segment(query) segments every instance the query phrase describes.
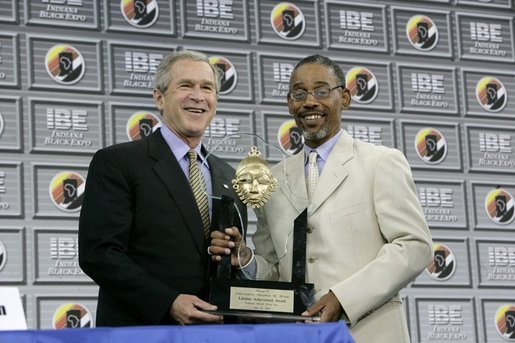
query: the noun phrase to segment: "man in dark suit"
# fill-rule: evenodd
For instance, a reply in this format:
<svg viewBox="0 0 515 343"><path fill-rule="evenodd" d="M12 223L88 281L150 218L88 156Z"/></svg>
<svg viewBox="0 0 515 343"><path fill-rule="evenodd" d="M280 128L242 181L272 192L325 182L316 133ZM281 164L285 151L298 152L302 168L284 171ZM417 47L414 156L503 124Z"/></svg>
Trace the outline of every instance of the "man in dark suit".
<svg viewBox="0 0 515 343"><path fill-rule="evenodd" d="M147 137L138 141L114 145L100 150L94 155L89 168L79 225L79 259L81 268L100 286L97 311L97 326L151 325L155 324L221 322L223 317L201 311L217 309L206 301L209 286L210 264L208 247L209 231L218 228L220 208L217 201L205 195L230 195L235 199L241 216L235 215L234 227L246 227L247 217L246 208L239 200L230 187L235 170L214 155L209 155L201 143L203 134L215 115L219 88L219 76L217 68L212 66L204 54L192 51L180 51L164 58L156 70L153 94L156 106L162 114L163 126ZM201 192L207 200L207 205L203 208L189 181L192 166L201 171L200 183L206 190ZM189 157L194 151L199 158Z"/></svg>

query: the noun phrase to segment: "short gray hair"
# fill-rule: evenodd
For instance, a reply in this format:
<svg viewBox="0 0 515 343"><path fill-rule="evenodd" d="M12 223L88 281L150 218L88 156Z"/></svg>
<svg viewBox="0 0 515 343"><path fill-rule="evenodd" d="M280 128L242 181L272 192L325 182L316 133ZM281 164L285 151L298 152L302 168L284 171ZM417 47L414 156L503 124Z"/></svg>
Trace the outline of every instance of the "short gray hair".
<svg viewBox="0 0 515 343"><path fill-rule="evenodd" d="M201 52L190 50L183 50L168 55L163 58L157 68L154 77L154 88L163 93L166 91L171 81L170 76L170 70L175 62L182 60L187 60L200 61L208 63L213 71L216 89L217 94L220 90L221 82L223 71L216 66L210 63L207 55Z"/></svg>

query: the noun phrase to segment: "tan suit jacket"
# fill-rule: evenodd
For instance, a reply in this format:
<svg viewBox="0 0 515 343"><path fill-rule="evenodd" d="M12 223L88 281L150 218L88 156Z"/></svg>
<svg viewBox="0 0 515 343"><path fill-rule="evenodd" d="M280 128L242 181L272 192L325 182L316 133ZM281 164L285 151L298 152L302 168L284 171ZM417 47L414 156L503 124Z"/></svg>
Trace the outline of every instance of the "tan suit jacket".
<svg viewBox="0 0 515 343"><path fill-rule="evenodd" d="M409 342L406 318L398 292L417 276L432 260L432 242L430 233L417 197L409 165L400 151L355 140L344 131L327 159L311 204L308 200L305 181L304 152L298 153L273 167L274 176L278 179L279 187L264 207L257 211L258 227L253 237L257 264L257 278L287 281L291 279L292 232L294 219L308 207L308 227L306 257L306 281L315 284L316 300L331 290L337 297L345 312L344 318L350 322L350 331L357 343L386 342Z"/></svg>

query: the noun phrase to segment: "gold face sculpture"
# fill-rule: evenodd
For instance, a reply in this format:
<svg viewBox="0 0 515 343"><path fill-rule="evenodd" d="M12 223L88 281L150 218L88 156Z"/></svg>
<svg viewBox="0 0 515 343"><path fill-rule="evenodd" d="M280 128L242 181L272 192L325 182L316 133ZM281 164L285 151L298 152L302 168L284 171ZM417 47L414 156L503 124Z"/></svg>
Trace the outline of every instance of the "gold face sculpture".
<svg viewBox="0 0 515 343"><path fill-rule="evenodd" d="M244 204L253 208L258 208L264 205L271 195L277 188L277 181L273 176L269 167L268 166L266 161L260 158L261 153L257 149L257 147L253 146L248 154L248 156L241 161L236 171L235 179L232 180L233 187Z"/></svg>

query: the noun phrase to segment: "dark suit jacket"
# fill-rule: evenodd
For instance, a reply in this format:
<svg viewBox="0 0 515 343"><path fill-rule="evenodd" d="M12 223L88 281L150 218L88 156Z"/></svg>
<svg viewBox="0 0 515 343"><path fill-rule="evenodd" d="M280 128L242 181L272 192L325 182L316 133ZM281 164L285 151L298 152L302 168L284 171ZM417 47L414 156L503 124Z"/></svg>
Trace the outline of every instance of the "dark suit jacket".
<svg viewBox="0 0 515 343"><path fill-rule="evenodd" d="M210 264L199 211L187 179L158 129L149 137L138 141L114 145L100 150L94 155L89 168L79 225L79 259L81 268L100 286L97 313L97 326L165 324L174 322L168 313L171 305L179 294L193 294L207 301ZM247 227L247 210L232 190L231 180L235 175L234 169L214 155L209 155L208 160L211 174L213 195L231 195L240 209L243 224L235 214L234 226ZM218 201L213 201L212 229L218 229L219 215Z"/></svg>

